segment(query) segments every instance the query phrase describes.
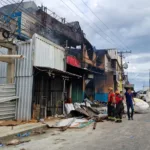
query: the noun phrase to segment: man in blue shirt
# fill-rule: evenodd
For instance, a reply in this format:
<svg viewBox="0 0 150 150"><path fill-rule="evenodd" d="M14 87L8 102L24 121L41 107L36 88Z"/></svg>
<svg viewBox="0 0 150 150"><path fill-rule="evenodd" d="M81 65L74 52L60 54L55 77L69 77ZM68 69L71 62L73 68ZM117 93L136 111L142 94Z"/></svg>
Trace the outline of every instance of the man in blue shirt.
<svg viewBox="0 0 150 150"><path fill-rule="evenodd" d="M127 89L126 93L125 94L126 102L127 108L128 120L132 119L133 120L134 109L133 104L133 95L131 89ZM130 114L130 110L131 108L131 112Z"/></svg>

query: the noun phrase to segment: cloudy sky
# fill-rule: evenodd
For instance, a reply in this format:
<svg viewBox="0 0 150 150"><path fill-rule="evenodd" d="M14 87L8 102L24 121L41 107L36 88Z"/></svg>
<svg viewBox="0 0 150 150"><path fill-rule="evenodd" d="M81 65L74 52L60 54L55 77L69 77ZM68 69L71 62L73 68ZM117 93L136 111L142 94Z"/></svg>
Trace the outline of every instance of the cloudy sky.
<svg viewBox="0 0 150 150"><path fill-rule="evenodd" d="M72 21L77 20L79 21L87 37L96 48L118 48L118 50L132 50L132 54L125 55L125 61L129 63L129 67L127 71L129 75L130 82L135 84L137 90L143 88L143 85L148 86L149 77L148 72L150 68L149 63L150 65L150 41L149 43L150 37L150 0L128 0L124 1L120 0L56 0L52 1L48 0L36 0L35 2L38 4L42 4L46 6L51 10L60 16L65 17L68 22ZM91 13L90 8L92 11Z"/></svg>
<svg viewBox="0 0 150 150"><path fill-rule="evenodd" d="M150 52L149 54L150 46L150 41L149 43L150 35L150 0L125 0L127 1L119 0L52 0L35 0L36 4L40 5L43 4L58 15L58 16L66 18L67 22L75 21L79 21L81 26L90 42L98 49L107 48L118 48L119 51L124 50L132 50L132 54L126 54L124 61L129 62L129 67L127 71L129 75L130 82L135 84L137 89L142 89L143 85L148 87L148 77L149 79L148 73L150 61ZM92 11L91 13L90 8Z"/></svg>

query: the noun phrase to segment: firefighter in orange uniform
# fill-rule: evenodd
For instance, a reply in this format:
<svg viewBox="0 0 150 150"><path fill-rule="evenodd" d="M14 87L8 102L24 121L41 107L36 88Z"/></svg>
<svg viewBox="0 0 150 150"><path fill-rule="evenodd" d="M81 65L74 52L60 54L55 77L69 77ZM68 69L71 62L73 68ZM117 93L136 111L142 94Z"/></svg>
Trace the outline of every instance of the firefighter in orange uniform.
<svg viewBox="0 0 150 150"><path fill-rule="evenodd" d="M124 110L123 99L123 95L122 97L120 93L117 89L115 93L116 105L116 122L122 122L122 115Z"/></svg>
<svg viewBox="0 0 150 150"><path fill-rule="evenodd" d="M109 87L108 92L109 90L108 99L108 119L112 121L115 121L115 95L113 91L113 88L111 87Z"/></svg>

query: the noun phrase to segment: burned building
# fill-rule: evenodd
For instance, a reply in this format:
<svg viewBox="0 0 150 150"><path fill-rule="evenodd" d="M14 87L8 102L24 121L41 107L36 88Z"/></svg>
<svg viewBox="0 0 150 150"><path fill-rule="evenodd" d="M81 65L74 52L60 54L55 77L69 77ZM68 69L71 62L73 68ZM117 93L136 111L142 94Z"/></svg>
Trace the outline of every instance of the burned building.
<svg viewBox="0 0 150 150"><path fill-rule="evenodd" d="M59 20L58 20L53 16L55 15L49 15L48 12L47 8L43 6L38 7L33 1L28 1L30 2L24 2L20 4L17 3L4 6L5 7L0 8L0 12L4 12L3 13L7 19L13 19L17 20L17 26L16 33L15 33L18 39L22 40L26 40L32 38L33 34L36 33L48 39L61 46L65 47L66 45L69 46L76 47L76 46L84 44L89 45L86 39L78 21L67 23L64 17ZM16 7L17 8L15 12L13 11Z"/></svg>

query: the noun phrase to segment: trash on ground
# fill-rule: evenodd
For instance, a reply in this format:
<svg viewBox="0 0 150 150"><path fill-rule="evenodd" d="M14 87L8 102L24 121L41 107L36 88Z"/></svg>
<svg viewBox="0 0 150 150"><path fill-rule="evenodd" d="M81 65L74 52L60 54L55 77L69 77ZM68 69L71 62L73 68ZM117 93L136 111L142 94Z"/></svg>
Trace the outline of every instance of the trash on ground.
<svg viewBox="0 0 150 150"><path fill-rule="evenodd" d="M18 137L27 137L31 135L31 133L29 132L27 132L22 134L18 133L17 136Z"/></svg>
<svg viewBox="0 0 150 150"><path fill-rule="evenodd" d="M68 114L73 110L75 110L74 106L72 105L74 104L66 103L65 106L66 113Z"/></svg>
<svg viewBox="0 0 150 150"><path fill-rule="evenodd" d="M50 127L53 128L61 128L62 130L63 131L64 131L69 128L82 128L87 126L94 122L94 120L88 120L84 118L82 119L73 118L69 118L67 119L63 119L58 122L52 126Z"/></svg>
<svg viewBox="0 0 150 150"><path fill-rule="evenodd" d="M144 113L148 110L149 106L150 105L146 102L140 99L134 98L135 103L134 110L135 108L135 112L140 113Z"/></svg>
<svg viewBox="0 0 150 150"><path fill-rule="evenodd" d="M34 134L45 134L47 132L43 130L40 131L34 131Z"/></svg>
<svg viewBox="0 0 150 150"><path fill-rule="evenodd" d="M63 126L63 125L62 123L61 131L64 131L68 129L72 124L75 120L75 118L70 118L69 123L68 121L67 125ZM64 123L65 123L65 122L64 121ZM60 124L60 126L61 126L61 125Z"/></svg>

